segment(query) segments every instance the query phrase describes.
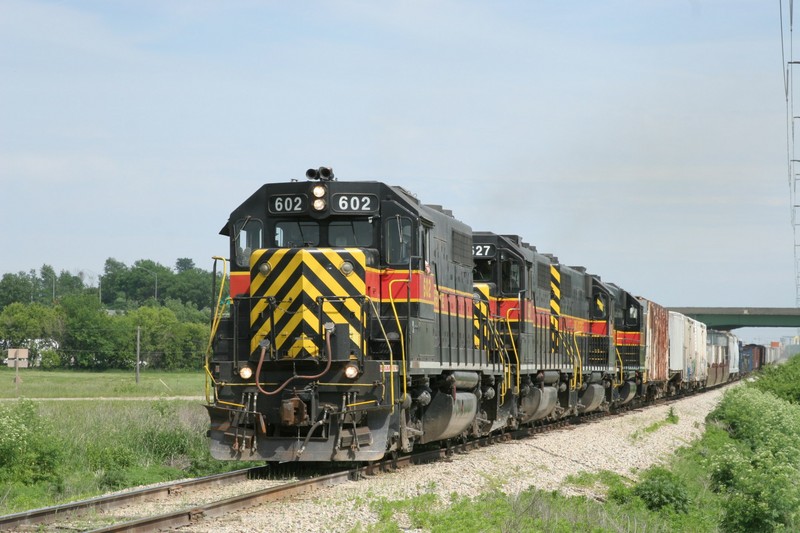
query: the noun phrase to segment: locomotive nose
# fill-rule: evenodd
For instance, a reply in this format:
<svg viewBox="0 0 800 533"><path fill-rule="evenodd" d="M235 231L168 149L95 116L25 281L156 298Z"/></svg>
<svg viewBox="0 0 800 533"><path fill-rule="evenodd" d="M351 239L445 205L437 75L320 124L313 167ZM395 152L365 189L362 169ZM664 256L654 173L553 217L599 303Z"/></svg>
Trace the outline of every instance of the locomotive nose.
<svg viewBox="0 0 800 533"><path fill-rule="evenodd" d="M260 350L259 343L263 338L270 341L270 356L275 359L318 358L324 355L324 339L323 324L328 323L347 327L354 351L360 351L361 337L364 327L359 296L365 294L365 255L358 249L299 249L262 250L255 252L251 264L251 355L256 357ZM266 263L270 268L261 267Z"/></svg>

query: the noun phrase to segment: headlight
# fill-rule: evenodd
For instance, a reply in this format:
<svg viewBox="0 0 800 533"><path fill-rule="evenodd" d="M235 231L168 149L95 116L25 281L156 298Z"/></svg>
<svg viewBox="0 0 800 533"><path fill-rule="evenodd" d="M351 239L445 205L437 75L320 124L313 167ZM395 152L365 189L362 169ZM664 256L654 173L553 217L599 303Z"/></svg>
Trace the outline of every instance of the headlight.
<svg viewBox="0 0 800 533"><path fill-rule="evenodd" d="M324 197L326 193L326 188L321 185L317 185L312 188L312 195L316 198L322 198Z"/></svg>
<svg viewBox="0 0 800 533"><path fill-rule="evenodd" d="M340 271L346 276L348 276L353 273L354 269L354 265L349 261L344 261L340 267Z"/></svg>
<svg viewBox="0 0 800 533"><path fill-rule="evenodd" d="M247 380L251 378L253 374L253 369L249 366L244 366L239 369L239 374L242 379Z"/></svg>
<svg viewBox="0 0 800 533"><path fill-rule="evenodd" d="M271 267L269 263L268 262L264 262L259 265L259 271L262 275L267 276L271 271Z"/></svg>
<svg viewBox="0 0 800 533"><path fill-rule="evenodd" d="M326 206L326 202L323 198L318 198L313 201L312 207L313 205L314 210L319 211L320 211L324 210Z"/></svg>
<svg viewBox="0 0 800 533"><path fill-rule="evenodd" d="M349 364L345 367L344 372L344 374L346 378L350 379L354 379L358 376L359 372L359 371L358 367L354 364Z"/></svg>

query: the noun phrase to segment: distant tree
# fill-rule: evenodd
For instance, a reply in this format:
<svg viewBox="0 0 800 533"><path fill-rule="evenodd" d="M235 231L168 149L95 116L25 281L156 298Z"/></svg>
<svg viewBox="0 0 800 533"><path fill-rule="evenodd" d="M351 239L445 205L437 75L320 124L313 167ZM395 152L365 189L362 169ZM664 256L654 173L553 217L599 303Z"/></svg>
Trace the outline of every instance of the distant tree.
<svg viewBox="0 0 800 533"><path fill-rule="evenodd" d="M174 275L173 271L166 267L151 260L136 260L128 273L128 298L132 298L139 302L144 302L151 298L161 301L169 288L171 279Z"/></svg>
<svg viewBox="0 0 800 533"><path fill-rule="evenodd" d="M179 258L176 262L175 270L179 274L188 270L191 270L196 268L193 260L189 258Z"/></svg>
<svg viewBox="0 0 800 533"><path fill-rule="evenodd" d="M202 368L206 346L207 348L210 332L210 326L207 324L191 323L182 323L179 333L179 340L181 348L179 360L175 361L175 368L192 369L198 369Z"/></svg>
<svg viewBox="0 0 800 533"><path fill-rule="evenodd" d="M142 307L130 313L126 317L134 331L137 326L141 328L140 348L144 358L155 368L171 369L188 368L199 368L199 355L208 339L208 328L199 324L185 323L179 322L173 311L166 307Z"/></svg>
<svg viewBox="0 0 800 533"><path fill-rule="evenodd" d="M169 297L173 299L179 300L187 304L191 303L198 309L211 308L212 277L211 273L197 268L193 268L182 271L170 278L168 287L165 290L165 294Z"/></svg>
<svg viewBox="0 0 800 533"><path fill-rule="evenodd" d="M96 297L88 294L79 294L65 296L61 302L65 318L65 330L64 341L60 349L73 367L88 369L100 369L115 368L118 364L111 319L102 308Z"/></svg>
<svg viewBox="0 0 800 533"><path fill-rule="evenodd" d="M37 271L4 274L0 280L0 347L27 347L38 352L49 368L64 366L90 369L129 368L135 363L136 326L142 327L142 352L153 366L161 368L200 368L208 341L212 299L212 273L196 267L190 258L178 258L174 270L151 260L138 260L131 267L113 258L107 258L101 282L89 291L82 271L75 275L63 270L59 275L52 266L45 264ZM157 275L158 299L154 299ZM102 282L101 303L98 291Z"/></svg>
<svg viewBox="0 0 800 533"><path fill-rule="evenodd" d="M103 295L102 302L108 305L113 305L119 300L125 301L127 298L128 287L126 285L126 278L128 271L128 267L123 263L113 258L108 258L105 263L104 267L103 282Z"/></svg>
<svg viewBox="0 0 800 533"><path fill-rule="evenodd" d="M53 267L44 263L40 269L38 278L36 279L37 295L36 301L51 305L55 304L58 292L58 278Z"/></svg>
<svg viewBox="0 0 800 533"><path fill-rule="evenodd" d="M9 273L4 274L0 280L0 310L4 309L8 305L15 302L31 302L34 298L35 286L34 282L35 276L23 272L19 272L15 274Z"/></svg>
<svg viewBox="0 0 800 533"><path fill-rule="evenodd" d="M189 322L204 325L209 324L211 319L211 311L209 307L199 311L197 307L193 302L183 302L177 299L167 298L164 305L173 312L178 320L183 323Z"/></svg>
<svg viewBox="0 0 800 533"><path fill-rule="evenodd" d="M58 298L71 294L79 294L84 292L85 286L82 277L79 275L75 275L67 271L63 270L59 273L57 280Z"/></svg>
<svg viewBox="0 0 800 533"><path fill-rule="evenodd" d="M16 302L5 307L0 314L0 342L7 348L29 348L32 358L37 357L42 349L57 347L63 340L65 329L64 317L60 309L36 303L25 304Z"/></svg>

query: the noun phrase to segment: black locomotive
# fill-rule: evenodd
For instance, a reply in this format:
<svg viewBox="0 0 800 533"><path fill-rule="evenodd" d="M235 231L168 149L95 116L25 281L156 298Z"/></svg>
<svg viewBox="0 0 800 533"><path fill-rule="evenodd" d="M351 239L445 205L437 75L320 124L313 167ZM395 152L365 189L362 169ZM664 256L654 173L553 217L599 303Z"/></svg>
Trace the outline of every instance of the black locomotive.
<svg viewBox="0 0 800 533"><path fill-rule="evenodd" d="M602 410L645 398L648 388L643 301L579 267L570 267L514 237L474 231L440 206L424 205L406 189L377 182L337 182L329 168L308 170L306 180L264 185L232 212L221 233L230 240L230 298L220 299L212 334L212 349L207 361L211 451L214 458L286 461L371 461L393 452L409 452L418 444L469 438L524 425ZM651 392L668 390L662 383Z"/></svg>

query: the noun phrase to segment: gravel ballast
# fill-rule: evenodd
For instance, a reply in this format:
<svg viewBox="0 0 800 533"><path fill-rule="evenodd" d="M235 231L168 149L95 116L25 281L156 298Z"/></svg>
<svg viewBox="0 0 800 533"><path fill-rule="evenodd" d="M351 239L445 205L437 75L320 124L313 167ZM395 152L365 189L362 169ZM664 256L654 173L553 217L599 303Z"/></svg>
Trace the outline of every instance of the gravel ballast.
<svg viewBox="0 0 800 533"><path fill-rule="evenodd" d="M499 444L454 456L451 461L409 467L396 472L315 491L288 501L265 504L224 518L210 519L179 530L197 532L225 532L258 531L304 532L311 531L346 532L359 525L364 526L377 522L377 517L370 509L369 502L380 499L401 500L422 494L436 493L440 502L448 502L452 493L470 497L499 488L508 494L515 494L531 487L546 490L558 490L567 495L583 494L591 497L591 489L577 488L564 482L568 475L609 470L635 480L636 472L667 460L674 451L699 437L704 432L706 415L716 406L724 391L714 390L671 403L557 431L545 433L525 440ZM678 418L677 424L665 423L652 430L654 424L666 420L670 409Z"/></svg>

